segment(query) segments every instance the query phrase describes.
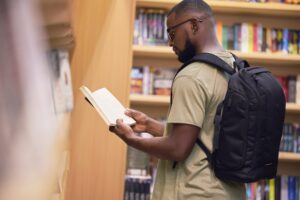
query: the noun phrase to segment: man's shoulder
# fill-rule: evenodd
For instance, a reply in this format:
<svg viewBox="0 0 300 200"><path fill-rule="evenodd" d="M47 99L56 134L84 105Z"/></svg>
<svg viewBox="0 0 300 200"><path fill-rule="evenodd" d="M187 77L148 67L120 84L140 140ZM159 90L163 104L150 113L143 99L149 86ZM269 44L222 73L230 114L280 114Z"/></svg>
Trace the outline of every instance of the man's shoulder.
<svg viewBox="0 0 300 200"><path fill-rule="evenodd" d="M213 66L214 65L209 64L199 61L200 62L195 62L191 63L188 65L178 73L177 77L186 76L190 76L196 78L201 78L209 76L211 79L212 77L212 76L216 75L217 69L218 71L217 67ZM231 53L227 51L222 52L214 53L214 54L223 60L228 64L233 67L233 63L234 59Z"/></svg>

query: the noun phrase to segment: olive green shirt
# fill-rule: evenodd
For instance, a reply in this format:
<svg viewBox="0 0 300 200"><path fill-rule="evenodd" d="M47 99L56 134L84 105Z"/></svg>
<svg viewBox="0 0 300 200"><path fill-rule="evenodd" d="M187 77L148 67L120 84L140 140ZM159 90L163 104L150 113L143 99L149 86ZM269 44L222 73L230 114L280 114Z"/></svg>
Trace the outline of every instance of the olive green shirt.
<svg viewBox="0 0 300 200"><path fill-rule="evenodd" d="M190 64L180 71L174 80L172 89L173 101L167 119L167 123L164 134L165 136L171 134L172 124L176 123L193 125L201 128L198 136L207 147L212 150L214 131L214 119L217 107L224 98L227 90L228 82L225 73L208 64L198 62ZM220 179L216 178L208 163L205 153L201 150L199 146L195 144L189 156L184 161L177 163L177 167L173 169L173 161L163 160L159 161L158 167L152 200L204 200L208 199L213 200L242 200L246 199L245 185L238 183L221 181ZM232 66L234 60L232 56L228 51L215 54Z"/></svg>

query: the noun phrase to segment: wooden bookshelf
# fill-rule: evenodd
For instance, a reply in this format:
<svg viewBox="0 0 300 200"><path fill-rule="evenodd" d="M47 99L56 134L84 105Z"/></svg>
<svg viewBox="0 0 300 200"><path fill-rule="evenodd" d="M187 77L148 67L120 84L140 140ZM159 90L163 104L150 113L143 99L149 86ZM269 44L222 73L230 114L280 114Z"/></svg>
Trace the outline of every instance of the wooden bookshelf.
<svg viewBox="0 0 300 200"><path fill-rule="evenodd" d="M295 65L299 65L300 61L300 55L295 55L279 53L273 53L255 52L247 53L235 51L230 51L239 57L242 58L246 59L250 62L255 62L263 64L276 64ZM172 48L167 46L149 46L135 45L134 44L133 49L134 56L139 57L161 58L174 59L176 59L176 56L172 50Z"/></svg>
<svg viewBox="0 0 300 200"><path fill-rule="evenodd" d="M280 152L279 155L279 159L280 161L289 162L300 162L300 154L298 153L284 152Z"/></svg>
<svg viewBox="0 0 300 200"><path fill-rule="evenodd" d="M296 5L279 3L254 3L234 1L225 1L207 0L207 2L212 8L214 12L222 13L239 14L251 14L267 16L293 17L300 18L300 5ZM137 7L141 7L162 8L167 9L171 8L176 4L180 2L180 0L137 0Z"/></svg>
<svg viewBox="0 0 300 200"><path fill-rule="evenodd" d="M131 105L143 105L160 106L168 106L169 104L170 99L169 96L151 95L139 95L134 94L130 95L130 101ZM286 112L289 113L293 113L300 114L300 105L293 103L287 103L286 106Z"/></svg>
<svg viewBox="0 0 300 200"><path fill-rule="evenodd" d="M133 105L143 105L160 106L168 106L170 101L170 100L169 96L151 95L143 95L131 94L130 97L130 104Z"/></svg>
<svg viewBox="0 0 300 200"><path fill-rule="evenodd" d="M74 46L74 39L71 21L70 0L39 0L40 6L42 12L41 13L43 17L43 22L42 26L45 28L47 36L47 40L51 48L62 48L69 49Z"/></svg>

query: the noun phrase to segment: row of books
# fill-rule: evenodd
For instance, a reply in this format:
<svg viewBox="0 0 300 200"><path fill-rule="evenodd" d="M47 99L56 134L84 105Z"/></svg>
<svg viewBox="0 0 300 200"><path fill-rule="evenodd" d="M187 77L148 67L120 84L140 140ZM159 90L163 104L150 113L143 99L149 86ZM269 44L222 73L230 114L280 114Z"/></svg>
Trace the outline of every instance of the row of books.
<svg viewBox="0 0 300 200"><path fill-rule="evenodd" d="M286 100L287 102L300 104L300 75L290 75L288 76L276 76L277 79L281 85L285 94Z"/></svg>
<svg viewBox="0 0 300 200"><path fill-rule="evenodd" d="M254 183L248 184L246 184L246 192L247 200L299 200L300 198L299 187L300 189L300 177L290 176L279 176L274 179L266 180L262 180Z"/></svg>
<svg viewBox="0 0 300 200"><path fill-rule="evenodd" d="M283 130L283 134L281 140L280 147L280 151L289 152L300 153L300 129L299 124L284 124Z"/></svg>
<svg viewBox="0 0 300 200"><path fill-rule="evenodd" d="M225 25L221 22L217 22L216 26L217 34L218 39L225 49L235 50L243 52L279 52L293 54L300 54L300 30L293 30L285 28L283 29L279 29L264 27L260 24L246 23L239 23L231 25Z"/></svg>
<svg viewBox="0 0 300 200"><path fill-rule="evenodd" d="M152 67L146 66L142 66L144 67L132 67L131 76L131 94L155 95L170 95L171 87L173 79L175 75L176 71L175 69L167 68Z"/></svg>
<svg viewBox="0 0 300 200"><path fill-rule="evenodd" d="M139 176L127 175L125 178L125 183L124 200L150 200L151 193L151 189L152 179L150 176Z"/></svg>
<svg viewBox="0 0 300 200"><path fill-rule="evenodd" d="M231 25L224 25L220 20L216 25L217 35L218 39L225 49L242 51L243 52L280 52L292 54L300 54L300 30L293 30L286 28L280 29L276 28L264 27L260 24L246 23L239 23ZM135 22L134 39L134 43L140 45L166 45L168 42L168 38L166 30L166 11L161 9L150 9L138 8Z"/></svg>
<svg viewBox="0 0 300 200"><path fill-rule="evenodd" d="M278 176L274 179L266 180L261 180L257 182L253 183L246 184L246 196L247 200L300 200L300 195L299 191L300 187L300 177L290 176ZM151 185L153 181L151 177L147 176L137 176L127 175L125 178L125 183L124 200L149 200L151 196Z"/></svg>
<svg viewBox="0 0 300 200"><path fill-rule="evenodd" d="M144 66L139 67L134 65L131 72L131 94L156 95L170 95L171 88L173 79L177 70L173 68L168 68ZM286 97L286 101L288 102L300 104L300 75L292 75L288 76L276 76L282 87Z"/></svg>
<svg viewBox="0 0 300 200"><path fill-rule="evenodd" d="M167 11L162 9L152 9L138 8L136 14L134 30L134 44L147 45L166 45L168 41L168 37L166 29Z"/></svg>

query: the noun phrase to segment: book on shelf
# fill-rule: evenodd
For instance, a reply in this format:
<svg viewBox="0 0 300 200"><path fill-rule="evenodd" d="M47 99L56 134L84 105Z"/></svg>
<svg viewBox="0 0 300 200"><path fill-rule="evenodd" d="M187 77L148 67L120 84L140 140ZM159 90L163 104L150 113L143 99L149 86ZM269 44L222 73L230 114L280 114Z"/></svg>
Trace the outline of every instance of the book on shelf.
<svg viewBox="0 0 300 200"><path fill-rule="evenodd" d="M128 124L129 125L133 125L135 124L135 120L129 117L124 114L125 110L125 108L119 101L108 89L104 88L102 88L92 92L85 86L81 86L80 91L84 94L85 98L94 108L102 118L108 126L115 126L116 124L116 120L118 119L122 119L124 123Z"/></svg>

